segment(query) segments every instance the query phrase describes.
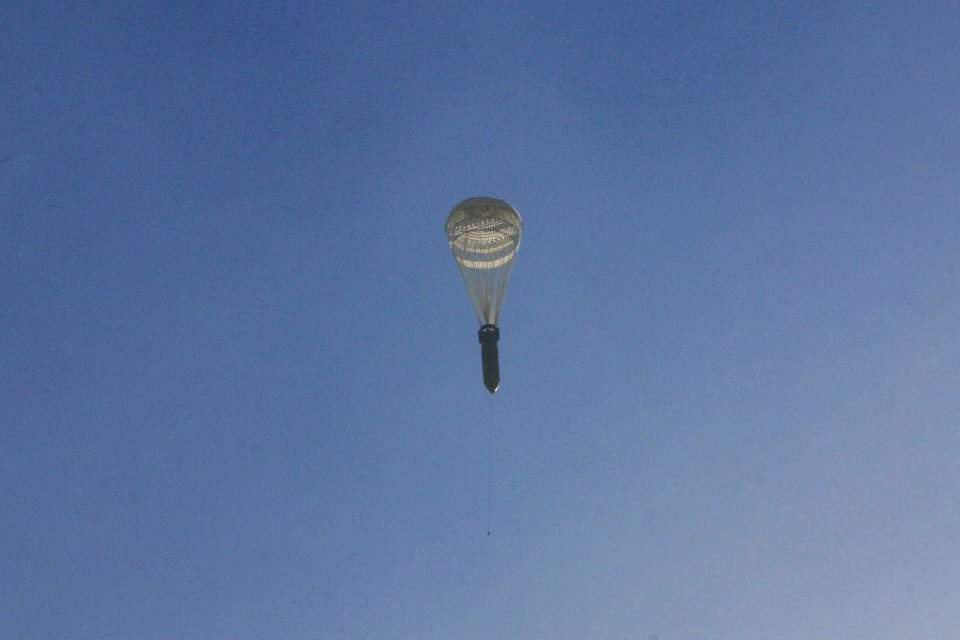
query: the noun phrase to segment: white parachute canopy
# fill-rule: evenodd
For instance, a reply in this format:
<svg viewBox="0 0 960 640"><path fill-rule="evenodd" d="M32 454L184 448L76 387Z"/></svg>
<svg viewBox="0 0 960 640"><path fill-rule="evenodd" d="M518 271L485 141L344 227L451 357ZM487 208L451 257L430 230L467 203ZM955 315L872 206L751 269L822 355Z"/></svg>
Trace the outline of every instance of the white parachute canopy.
<svg viewBox="0 0 960 640"><path fill-rule="evenodd" d="M518 212L510 205L502 200L486 197L474 197L463 201L454 207L447 219L445 227L451 249L455 257L475 309L480 325L496 325L500 309L511 273L514 257L519 247L522 231L522 221Z"/></svg>

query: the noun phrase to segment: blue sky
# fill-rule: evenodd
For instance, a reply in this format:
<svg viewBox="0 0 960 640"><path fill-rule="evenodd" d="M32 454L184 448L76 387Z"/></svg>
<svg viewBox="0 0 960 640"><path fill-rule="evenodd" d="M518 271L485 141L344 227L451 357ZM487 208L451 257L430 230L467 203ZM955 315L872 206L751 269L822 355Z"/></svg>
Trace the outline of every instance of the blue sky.
<svg viewBox="0 0 960 640"><path fill-rule="evenodd" d="M854 3L81 3L12 2L0 12L0 638L396 638L666 640L952 639L960 636L960 59L960 7L950 2ZM524 216L524 237L501 317L501 389L492 399L482 386L475 318L442 233L451 206L474 194L504 198ZM489 494L487 437L493 437Z"/></svg>

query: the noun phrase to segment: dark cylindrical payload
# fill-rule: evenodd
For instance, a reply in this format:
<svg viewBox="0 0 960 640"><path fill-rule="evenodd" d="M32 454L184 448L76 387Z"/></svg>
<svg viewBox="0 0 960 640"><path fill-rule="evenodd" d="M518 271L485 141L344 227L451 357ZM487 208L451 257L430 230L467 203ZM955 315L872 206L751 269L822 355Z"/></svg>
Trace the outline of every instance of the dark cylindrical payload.
<svg viewBox="0 0 960 640"><path fill-rule="evenodd" d="M494 393L498 388L500 381L498 350L497 344L499 337L499 330L497 326L490 324L485 324L480 329L478 335L481 346L484 384L490 393Z"/></svg>

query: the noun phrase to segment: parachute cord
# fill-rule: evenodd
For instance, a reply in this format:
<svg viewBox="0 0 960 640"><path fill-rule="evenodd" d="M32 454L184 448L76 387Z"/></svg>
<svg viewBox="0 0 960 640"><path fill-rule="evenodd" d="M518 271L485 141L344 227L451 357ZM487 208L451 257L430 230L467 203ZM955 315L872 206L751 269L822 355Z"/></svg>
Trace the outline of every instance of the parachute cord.
<svg viewBox="0 0 960 640"><path fill-rule="evenodd" d="M491 534L493 480L493 394L490 394L488 402L488 442L487 487L487 536Z"/></svg>

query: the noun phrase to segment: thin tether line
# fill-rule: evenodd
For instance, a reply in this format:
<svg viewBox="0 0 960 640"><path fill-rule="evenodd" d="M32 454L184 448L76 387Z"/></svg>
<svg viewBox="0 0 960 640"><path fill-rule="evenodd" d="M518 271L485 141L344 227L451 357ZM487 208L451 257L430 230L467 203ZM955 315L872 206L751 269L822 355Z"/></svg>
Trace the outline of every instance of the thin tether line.
<svg viewBox="0 0 960 640"><path fill-rule="evenodd" d="M486 528L488 537L491 533L492 509L492 497L493 482L492 478L493 472L493 394L490 394L488 402L488 438L487 493L487 524Z"/></svg>

